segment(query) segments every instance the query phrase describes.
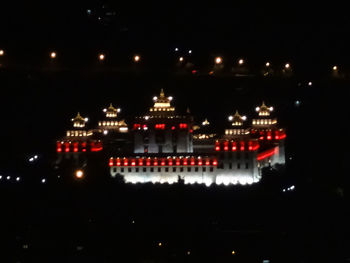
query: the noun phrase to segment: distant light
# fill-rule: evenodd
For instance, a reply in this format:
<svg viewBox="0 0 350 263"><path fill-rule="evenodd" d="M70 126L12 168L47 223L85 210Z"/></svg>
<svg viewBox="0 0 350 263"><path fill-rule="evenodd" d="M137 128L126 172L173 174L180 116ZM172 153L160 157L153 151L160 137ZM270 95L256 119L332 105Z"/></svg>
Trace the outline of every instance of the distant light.
<svg viewBox="0 0 350 263"><path fill-rule="evenodd" d="M233 255L237 254L236 253L234 250L230 253Z"/></svg>
<svg viewBox="0 0 350 263"><path fill-rule="evenodd" d="M307 83L309 84L307 85L312 86L312 82L311 81Z"/></svg>
<svg viewBox="0 0 350 263"><path fill-rule="evenodd" d="M295 100L295 105L298 106L299 106L301 102L298 100L296 102Z"/></svg>
<svg viewBox="0 0 350 263"><path fill-rule="evenodd" d="M2 179L2 175L0 175L0 181Z"/></svg>
<svg viewBox="0 0 350 263"><path fill-rule="evenodd" d="M144 117L146 121L147 120L149 119L149 116L146 116Z"/></svg>
<svg viewBox="0 0 350 263"><path fill-rule="evenodd" d="M185 59L182 57L180 57L179 60L181 62Z"/></svg>
<svg viewBox="0 0 350 263"><path fill-rule="evenodd" d="M175 48L176 53L178 51L180 50L177 48Z"/></svg>
<svg viewBox="0 0 350 263"><path fill-rule="evenodd" d="M266 62L265 66L268 67L270 66L270 63L268 62Z"/></svg>
<svg viewBox="0 0 350 263"><path fill-rule="evenodd" d="M270 107L269 110L272 111L275 109L272 107Z"/></svg>
<svg viewBox="0 0 350 263"><path fill-rule="evenodd" d="M87 9L87 14L90 15L92 11L90 10L92 9Z"/></svg>
<svg viewBox="0 0 350 263"><path fill-rule="evenodd" d="M197 70L192 70L192 74L196 74L197 72Z"/></svg>
<svg viewBox="0 0 350 263"><path fill-rule="evenodd" d="M187 255L190 255L192 253L189 251L187 251Z"/></svg>
<svg viewBox="0 0 350 263"><path fill-rule="evenodd" d="M229 116L228 119L230 121L234 120L233 119L233 116Z"/></svg>
<svg viewBox="0 0 350 263"><path fill-rule="evenodd" d="M6 178L7 180L11 180L9 179L12 177L8 176Z"/></svg>
<svg viewBox="0 0 350 263"><path fill-rule="evenodd" d="M56 52L51 52L50 55L51 58L56 58L57 55Z"/></svg>
<svg viewBox="0 0 350 263"><path fill-rule="evenodd" d="M38 155L36 155L35 154L34 159L37 159L38 157Z"/></svg>
<svg viewBox="0 0 350 263"><path fill-rule="evenodd" d="M158 246L161 247L162 245L161 241L160 243L159 241Z"/></svg>
<svg viewBox="0 0 350 263"><path fill-rule="evenodd" d="M108 133L108 130L104 130L103 133L105 135L109 134Z"/></svg>
<svg viewBox="0 0 350 263"><path fill-rule="evenodd" d="M191 54L192 52L192 50L189 50L188 53Z"/></svg>
<svg viewBox="0 0 350 263"><path fill-rule="evenodd" d="M33 162L34 160L34 158L32 156L29 160L29 162Z"/></svg>
<svg viewBox="0 0 350 263"><path fill-rule="evenodd" d="M77 170L75 174L75 177L79 179L83 178L84 174L85 173L81 170Z"/></svg>
<svg viewBox="0 0 350 263"><path fill-rule="evenodd" d="M174 97L170 96L167 98L171 101L174 99L172 98Z"/></svg>
<svg viewBox="0 0 350 263"><path fill-rule="evenodd" d="M216 57L215 60L216 65L217 64L221 64L222 62L222 58L220 57Z"/></svg>
<svg viewBox="0 0 350 263"><path fill-rule="evenodd" d="M86 121L84 122L88 122L89 119L87 118L83 119Z"/></svg>
<svg viewBox="0 0 350 263"><path fill-rule="evenodd" d="M241 65L244 64L244 60L242 59L241 59L237 62Z"/></svg>
<svg viewBox="0 0 350 263"><path fill-rule="evenodd" d="M248 117L244 116L241 118L245 121L247 118Z"/></svg>
<svg viewBox="0 0 350 263"><path fill-rule="evenodd" d="M117 111L118 113L121 112L121 108L118 108Z"/></svg>
<svg viewBox="0 0 350 263"><path fill-rule="evenodd" d="M140 56L139 55L135 55L134 57L134 61L137 62L141 61L140 60Z"/></svg>
<svg viewBox="0 0 350 263"><path fill-rule="evenodd" d="M153 100L156 101L157 99L156 95L154 98L153 96Z"/></svg>
<svg viewBox="0 0 350 263"><path fill-rule="evenodd" d="M16 181L20 181L20 177L16 177Z"/></svg>
<svg viewBox="0 0 350 263"><path fill-rule="evenodd" d="M255 111L256 109L257 113L260 109L260 107L256 107Z"/></svg>
<svg viewBox="0 0 350 263"><path fill-rule="evenodd" d="M103 54L99 54L99 60L102 61L105 59L105 55Z"/></svg>
<svg viewBox="0 0 350 263"><path fill-rule="evenodd" d="M290 68L290 64L288 63L286 63L285 66L286 69L289 69Z"/></svg>
<svg viewBox="0 0 350 263"><path fill-rule="evenodd" d="M0 56L3 56L4 54L4 50L1 49L0 52Z"/></svg>
<svg viewBox="0 0 350 263"><path fill-rule="evenodd" d="M107 109L105 108L104 107L103 112L107 112Z"/></svg>
<svg viewBox="0 0 350 263"><path fill-rule="evenodd" d="M335 71L339 68L337 66L333 66L333 70Z"/></svg>
<svg viewBox="0 0 350 263"><path fill-rule="evenodd" d="M45 183L46 181L46 179L44 177L41 181L41 183Z"/></svg>

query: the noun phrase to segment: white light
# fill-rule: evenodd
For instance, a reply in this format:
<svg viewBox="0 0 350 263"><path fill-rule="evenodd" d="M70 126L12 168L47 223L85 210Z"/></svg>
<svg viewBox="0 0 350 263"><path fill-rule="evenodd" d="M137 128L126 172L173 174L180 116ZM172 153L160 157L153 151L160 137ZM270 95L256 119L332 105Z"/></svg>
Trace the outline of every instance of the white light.
<svg viewBox="0 0 350 263"><path fill-rule="evenodd" d="M157 99L156 95L154 98L153 96L153 100L156 101Z"/></svg>
<svg viewBox="0 0 350 263"><path fill-rule="evenodd" d="M192 50L189 50L188 53L191 54L192 52Z"/></svg>
<svg viewBox="0 0 350 263"><path fill-rule="evenodd" d="M216 65L217 64L221 64L222 62L222 58L220 57L216 57L215 60Z"/></svg>
<svg viewBox="0 0 350 263"><path fill-rule="evenodd" d="M4 54L4 50L1 49L0 52L0 56L3 56Z"/></svg>
<svg viewBox="0 0 350 263"><path fill-rule="evenodd" d="M265 66L268 67L270 66L270 63L268 62L266 62Z"/></svg>
<svg viewBox="0 0 350 263"><path fill-rule="evenodd" d="M29 160L29 162L33 162L34 160L34 158L32 156Z"/></svg>
<svg viewBox="0 0 350 263"><path fill-rule="evenodd" d="M228 119L230 121L234 120L233 119L233 116L229 116Z"/></svg>
<svg viewBox="0 0 350 263"><path fill-rule="evenodd" d="M298 100L296 102L295 100L295 105L298 106L299 106L301 102Z"/></svg>
<svg viewBox="0 0 350 263"><path fill-rule="evenodd" d="M171 96L167 98L171 101L173 100L173 97Z"/></svg>
<svg viewBox="0 0 350 263"><path fill-rule="evenodd" d="M336 71L338 69L337 66L333 66L333 70Z"/></svg>
<svg viewBox="0 0 350 263"><path fill-rule="evenodd" d="M103 112L107 112L107 109L105 108L104 107Z"/></svg>
<svg viewBox="0 0 350 263"><path fill-rule="evenodd" d="M80 179L83 178L84 174L82 170L77 170L75 174L76 178Z"/></svg>
<svg viewBox="0 0 350 263"><path fill-rule="evenodd" d="M245 121L247 118L248 117L244 116L241 118Z"/></svg>
<svg viewBox="0 0 350 263"><path fill-rule="evenodd" d="M57 56L56 52L51 52L50 55L51 58L56 58L56 54Z"/></svg>
<svg viewBox="0 0 350 263"><path fill-rule="evenodd" d="M290 64L288 63L286 63L285 66L286 69L289 69L290 68Z"/></svg>
<svg viewBox="0 0 350 263"><path fill-rule="evenodd" d="M241 59L237 62L241 65L245 62L243 61L245 60Z"/></svg>
<svg viewBox="0 0 350 263"><path fill-rule="evenodd" d="M135 55L134 57L134 61L137 62L141 61L140 60L140 56L139 55Z"/></svg>
<svg viewBox="0 0 350 263"><path fill-rule="evenodd" d="M11 180L9 179L12 177L8 176L6 178L7 180Z"/></svg>
<svg viewBox="0 0 350 263"><path fill-rule="evenodd" d="M16 177L16 181L20 181L20 177Z"/></svg>
<svg viewBox="0 0 350 263"><path fill-rule="evenodd" d="M2 175L0 175L0 181L2 179Z"/></svg>
<svg viewBox="0 0 350 263"><path fill-rule="evenodd" d="M182 57L180 57L179 60L181 62L185 59Z"/></svg>
<svg viewBox="0 0 350 263"><path fill-rule="evenodd" d="M178 51L180 50L177 48L175 48L176 53Z"/></svg>
<svg viewBox="0 0 350 263"><path fill-rule="evenodd" d="M283 189L283 193L284 192L287 190Z"/></svg>
<svg viewBox="0 0 350 263"><path fill-rule="evenodd" d="M270 107L269 110L272 111L273 111L273 107Z"/></svg>
<svg viewBox="0 0 350 263"><path fill-rule="evenodd" d="M255 111L256 109L257 113L260 109L260 107L256 107Z"/></svg>
<svg viewBox="0 0 350 263"><path fill-rule="evenodd" d="M100 62L101 61L105 59L105 55L104 54L100 54L99 57Z"/></svg>
<svg viewBox="0 0 350 263"><path fill-rule="evenodd" d="M121 110L119 107L117 110L118 113L122 111Z"/></svg>
<svg viewBox="0 0 350 263"><path fill-rule="evenodd" d="M308 85L311 86L312 86L312 82L308 82Z"/></svg>
<svg viewBox="0 0 350 263"><path fill-rule="evenodd" d="M34 159L37 159L38 157L38 155L36 155L35 154Z"/></svg>
<svg viewBox="0 0 350 263"><path fill-rule="evenodd" d="M146 121L147 120L149 119L149 116L146 116L144 117Z"/></svg>
<svg viewBox="0 0 350 263"><path fill-rule="evenodd" d="M47 182L46 181L46 179L44 178L40 181L43 183Z"/></svg>
<svg viewBox="0 0 350 263"><path fill-rule="evenodd" d="M296 189L295 188L295 186L293 185L289 188L292 190Z"/></svg>
<svg viewBox="0 0 350 263"><path fill-rule="evenodd" d="M104 135L107 135L108 133L107 129L106 131L105 129L103 132Z"/></svg>
<svg viewBox="0 0 350 263"><path fill-rule="evenodd" d="M88 120L88 118L85 118L85 122L89 121Z"/></svg>

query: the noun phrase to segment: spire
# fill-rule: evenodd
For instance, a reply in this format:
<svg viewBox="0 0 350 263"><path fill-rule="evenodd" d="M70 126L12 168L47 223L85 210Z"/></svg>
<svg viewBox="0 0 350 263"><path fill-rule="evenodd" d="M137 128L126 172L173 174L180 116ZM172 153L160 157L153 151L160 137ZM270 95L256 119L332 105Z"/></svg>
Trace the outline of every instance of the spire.
<svg viewBox="0 0 350 263"><path fill-rule="evenodd" d="M256 108L256 110L259 114L259 116L269 116L272 111L273 111L273 107L267 107L264 101L263 101L261 106Z"/></svg>
<svg viewBox="0 0 350 263"><path fill-rule="evenodd" d="M186 112L188 114L192 113L190 112L190 108L188 107L187 107Z"/></svg>
<svg viewBox="0 0 350 263"><path fill-rule="evenodd" d="M160 96L161 98L165 97L164 91L162 87L161 89Z"/></svg>

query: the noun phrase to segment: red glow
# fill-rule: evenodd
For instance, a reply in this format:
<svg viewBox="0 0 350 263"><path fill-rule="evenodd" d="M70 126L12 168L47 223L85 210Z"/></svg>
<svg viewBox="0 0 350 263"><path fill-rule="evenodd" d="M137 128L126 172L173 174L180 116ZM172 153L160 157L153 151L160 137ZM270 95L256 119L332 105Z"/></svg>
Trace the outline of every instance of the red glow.
<svg viewBox="0 0 350 263"><path fill-rule="evenodd" d="M180 123L179 126L180 129L187 129L188 127L189 126L185 123Z"/></svg>
<svg viewBox="0 0 350 263"><path fill-rule="evenodd" d="M143 166L143 159L139 159L138 165L141 166Z"/></svg>
<svg viewBox="0 0 350 263"><path fill-rule="evenodd" d="M260 140L264 140L264 136L260 136L259 139Z"/></svg>
<svg viewBox="0 0 350 263"><path fill-rule="evenodd" d="M191 133L193 133L193 130L191 129L188 131Z"/></svg>
<svg viewBox="0 0 350 263"><path fill-rule="evenodd" d="M73 150L74 152L78 152L78 142L74 142L73 145L74 149Z"/></svg>
<svg viewBox="0 0 350 263"><path fill-rule="evenodd" d="M236 151L237 150L237 146L236 142L232 142L232 151Z"/></svg>
<svg viewBox="0 0 350 263"><path fill-rule="evenodd" d="M214 167L215 166L217 165L217 161L215 159L213 162Z"/></svg>
<svg viewBox="0 0 350 263"><path fill-rule="evenodd" d="M57 142L57 152L62 152L62 143L61 142Z"/></svg>
<svg viewBox="0 0 350 263"><path fill-rule="evenodd" d="M128 166L128 160L126 160L128 159L124 160L124 166Z"/></svg>
<svg viewBox="0 0 350 263"><path fill-rule="evenodd" d="M192 159L190 163L191 165L195 165L195 161Z"/></svg>
<svg viewBox="0 0 350 263"><path fill-rule="evenodd" d="M257 159L259 161L267 158L272 156L278 152L278 148L275 147L275 148L268 150L258 154Z"/></svg>
<svg viewBox="0 0 350 263"><path fill-rule="evenodd" d="M244 142L240 142L240 150L243 151L245 150L245 143Z"/></svg>
<svg viewBox="0 0 350 263"><path fill-rule="evenodd" d="M169 158L168 165L171 166L173 165L173 161L170 159Z"/></svg>
<svg viewBox="0 0 350 263"><path fill-rule="evenodd" d="M62 152L62 148L57 148L57 152Z"/></svg>
<svg viewBox="0 0 350 263"><path fill-rule="evenodd" d="M82 149L83 152L86 152L86 149Z"/></svg>
<svg viewBox="0 0 350 263"><path fill-rule="evenodd" d="M183 165L187 165L188 164L187 159L184 159L183 161Z"/></svg>
<svg viewBox="0 0 350 263"><path fill-rule="evenodd" d="M154 161L153 165L156 166L158 166L158 161Z"/></svg>
<svg viewBox="0 0 350 263"><path fill-rule="evenodd" d="M220 151L220 147L218 146L216 146L215 149L216 151Z"/></svg>
<svg viewBox="0 0 350 263"><path fill-rule="evenodd" d="M121 163L119 159L118 158L116 163L118 167L119 165L120 167Z"/></svg>
<svg viewBox="0 0 350 263"><path fill-rule="evenodd" d="M146 162L146 166L150 166L151 165L151 161L148 159Z"/></svg>
<svg viewBox="0 0 350 263"><path fill-rule="evenodd" d="M205 165L210 165L210 161L208 159L205 163Z"/></svg>
<svg viewBox="0 0 350 263"><path fill-rule="evenodd" d="M198 163L199 167L200 166L203 164L201 160L199 160Z"/></svg>
<svg viewBox="0 0 350 263"><path fill-rule="evenodd" d="M173 127L170 129L175 130L175 126L171 126Z"/></svg>
<svg viewBox="0 0 350 263"><path fill-rule="evenodd" d="M103 149L102 144L103 143L99 142L94 143L96 142L91 142L91 152L95 152L102 151Z"/></svg>
<svg viewBox="0 0 350 263"><path fill-rule="evenodd" d="M156 124L155 127L156 129L160 129L164 130L165 128L165 124Z"/></svg>
<svg viewBox="0 0 350 263"><path fill-rule="evenodd" d="M161 161L161 166L165 166L165 161Z"/></svg>
<svg viewBox="0 0 350 263"><path fill-rule="evenodd" d="M114 165L113 160L114 159L110 159L109 162L109 166L112 167Z"/></svg>
<svg viewBox="0 0 350 263"><path fill-rule="evenodd" d="M136 164L135 160L134 162L133 160L131 163L131 166L135 166Z"/></svg>
<svg viewBox="0 0 350 263"><path fill-rule="evenodd" d="M196 74L197 72L197 70L192 70L192 74Z"/></svg>
<svg viewBox="0 0 350 263"><path fill-rule="evenodd" d="M141 128L141 124L134 124L133 128L134 126L134 130L139 129Z"/></svg>
<svg viewBox="0 0 350 263"><path fill-rule="evenodd" d="M176 165L179 166L180 166L180 160L176 160Z"/></svg>
<svg viewBox="0 0 350 263"><path fill-rule="evenodd" d="M282 134L279 138L281 140L286 138L286 134Z"/></svg>
<svg viewBox="0 0 350 263"><path fill-rule="evenodd" d="M271 135L268 135L267 138L267 140L271 140L272 139Z"/></svg>
<svg viewBox="0 0 350 263"><path fill-rule="evenodd" d="M228 151L229 147L228 146L228 142L225 142L224 145L224 150L227 151Z"/></svg>
<svg viewBox="0 0 350 263"><path fill-rule="evenodd" d="M143 126L143 129L147 129L147 125L145 123Z"/></svg>

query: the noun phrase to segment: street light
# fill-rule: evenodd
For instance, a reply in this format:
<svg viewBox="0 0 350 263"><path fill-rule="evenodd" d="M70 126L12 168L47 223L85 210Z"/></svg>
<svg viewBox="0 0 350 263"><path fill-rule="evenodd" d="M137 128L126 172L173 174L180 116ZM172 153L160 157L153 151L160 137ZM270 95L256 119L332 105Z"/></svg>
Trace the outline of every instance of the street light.
<svg viewBox="0 0 350 263"><path fill-rule="evenodd" d="M105 55L103 54L99 54L99 60L102 61L105 59Z"/></svg>
<svg viewBox="0 0 350 263"><path fill-rule="evenodd" d="M51 51L50 56L52 59L56 58L57 55L56 52L52 52Z"/></svg>
<svg viewBox="0 0 350 263"><path fill-rule="evenodd" d="M76 178L80 179L84 177L84 172L81 170L77 170L75 174Z"/></svg>
<svg viewBox="0 0 350 263"><path fill-rule="evenodd" d="M135 55L134 57L134 61L137 62L141 61L140 60L140 56L139 55Z"/></svg>
<svg viewBox="0 0 350 263"><path fill-rule="evenodd" d="M244 64L244 60L242 59L241 58L238 62L240 66L241 65Z"/></svg>
<svg viewBox="0 0 350 263"><path fill-rule="evenodd" d="M217 64L221 64L222 62L222 58L220 57L216 57L215 60L216 65Z"/></svg>
<svg viewBox="0 0 350 263"><path fill-rule="evenodd" d="M0 49L0 56L3 56L4 54L4 50Z"/></svg>

